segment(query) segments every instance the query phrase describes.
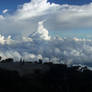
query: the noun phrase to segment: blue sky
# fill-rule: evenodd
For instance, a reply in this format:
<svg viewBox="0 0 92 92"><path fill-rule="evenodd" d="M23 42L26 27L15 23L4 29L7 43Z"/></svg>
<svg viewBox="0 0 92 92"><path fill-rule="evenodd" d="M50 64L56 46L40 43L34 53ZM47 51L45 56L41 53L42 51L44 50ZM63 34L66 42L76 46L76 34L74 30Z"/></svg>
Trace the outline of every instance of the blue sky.
<svg viewBox="0 0 92 92"><path fill-rule="evenodd" d="M29 2L31 0L0 0L0 11L4 10L5 9L9 9L9 12L11 12L15 11L18 5L21 5L25 3L25 2Z"/></svg>
<svg viewBox="0 0 92 92"><path fill-rule="evenodd" d="M9 12L11 12L15 11L18 5L21 5L25 3L25 2L29 2L31 0L0 0L0 11L2 11L2 10L7 8L8 10L9 8ZM47 0L52 3L54 3L52 2L59 4L66 4L77 5L90 4L88 3L92 2L92 0Z"/></svg>
<svg viewBox="0 0 92 92"><path fill-rule="evenodd" d="M61 4L67 4L78 5L89 4L91 1L92 3L92 0L50 0L48 1L53 2Z"/></svg>

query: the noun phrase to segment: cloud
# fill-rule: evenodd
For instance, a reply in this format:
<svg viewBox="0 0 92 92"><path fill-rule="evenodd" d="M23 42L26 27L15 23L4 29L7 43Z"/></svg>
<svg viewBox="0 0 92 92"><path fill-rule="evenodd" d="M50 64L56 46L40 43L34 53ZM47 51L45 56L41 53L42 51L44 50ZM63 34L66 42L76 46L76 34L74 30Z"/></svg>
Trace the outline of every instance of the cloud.
<svg viewBox="0 0 92 92"><path fill-rule="evenodd" d="M34 33L33 35L32 33L30 37L25 37L25 39L21 39L20 41L18 40L13 40L10 36L6 38L5 37L0 35L0 56L2 56L4 58L10 57L17 61L21 59L19 58L23 58L26 61L35 61L41 59L43 59L43 62L50 62L48 61L56 63L63 63L61 62L68 64L68 65L75 64L91 64L92 56L92 40L81 39L77 38L67 38L57 37L59 36L55 37L51 37L50 35L50 39L42 39L42 35L41 37L40 33L38 33L41 31L43 30L38 30L39 31ZM39 29L39 27L41 27L47 31L44 27L42 22L40 22L38 23L38 29ZM49 37L49 34L46 36ZM46 33L41 34L43 35ZM39 23L41 24L40 26ZM34 35L35 34L37 35ZM28 40L25 40L26 39Z"/></svg>
<svg viewBox="0 0 92 92"><path fill-rule="evenodd" d="M91 18L92 14L91 11L92 13L92 5L91 3L87 5L78 6L76 5L69 5L65 4L63 5L53 4L55 3L51 4L48 2L46 1L48 0L36 0L38 1L33 0L30 2L25 4L19 9L18 10L16 14L18 19L21 20L19 19L23 20L28 19L28 20L36 18L34 19L38 19L38 17L40 21L43 18L48 20L45 23L46 28L49 30L54 31L52 30L56 31L54 30L64 31L71 30L76 28L77 29L92 28L92 22Z"/></svg>
<svg viewBox="0 0 92 92"><path fill-rule="evenodd" d="M33 0L28 3L24 3L23 5L19 6L17 10L12 14L10 14L0 15L0 33L4 35L12 35L14 39L15 38L21 38L21 36L27 36L32 33L36 31L37 31L37 25L39 21L46 20L44 23L44 27L45 26L47 30L51 31L53 34L53 31L60 31L58 32L73 30L75 31L75 29L81 30L83 31L85 29L91 29L92 27L92 3L91 3L87 5L78 6L76 5L66 5L68 4L61 5L53 3L51 4L45 0Z"/></svg>
<svg viewBox="0 0 92 92"><path fill-rule="evenodd" d="M13 39L12 41L11 36L7 36L9 37L5 39L5 37L1 35L0 36L0 44L2 45L9 44L7 45L12 44L13 44Z"/></svg>
<svg viewBox="0 0 92 92"><path fill-rule="evenodd" d="M37 32L33 33L31 33L33 34L29 36L32 38L33 38L40 39L38 38L45 40L50 40L51 36L50 38L47 28L46 30L43 25L44 21L42 21L38 23L38 27Z"/></svg>
<svg viewBox="0 0 92 92"><path fill-rule="evenodd" d="M36 60L40 58L42 58L44 61L45 62L49 60L55 62L53 63L57 63L55 61L63 62L68 64L77 63L91 63L92 57L92 40L80 39L75 37L70 39L66 37L66 38L59 37L57 36L53 37L49 35L49 32L60 31L58 32L67 31L74 30L75 33L75 29L80 29L92 28L92 3L91 3L87 5L78 6L76 5L71 5L63 4L65 5L53 4L55 3L50 4L47 0L33 0L28 3L26 3L21 6L12 14L8 14L0 15L0 55L5 58L9 57L13 57L15 60L19 60L21 57L28 61L32 60Z"/></svg>
<svg viewBox="0 0 92 92"><path fill-rule="evenodd" d="M4 14L8 12L8 9L6 9L2 11L3 13Z"/></svg>
<svg viewBox="0 0 92 92"><path fill-rule="evenodd" d="M0 16L0 20L3 20L4 18L1 14Z"/></svg>
<svg viewBox="0 0 92 92"><path fill-rule="evenodd" d="M26 3L22 6L21 7L21 8L17 10L17 15L18 19L28 19L29 18L41 16L46 14L50 12L47 10L49 10L53 8L55 8L59 5L55 4L51 4L48 2L46 1L48 0L38 0L34 1L36 0L31 0L31 1L32 2ZM53 11L52 10L52 12L53 12Z"/></svg>

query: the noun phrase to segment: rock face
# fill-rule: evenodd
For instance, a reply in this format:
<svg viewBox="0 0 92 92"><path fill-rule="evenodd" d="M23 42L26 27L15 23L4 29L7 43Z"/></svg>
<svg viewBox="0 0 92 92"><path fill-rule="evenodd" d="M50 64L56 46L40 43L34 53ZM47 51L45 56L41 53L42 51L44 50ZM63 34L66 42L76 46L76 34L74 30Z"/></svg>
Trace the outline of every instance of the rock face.
<svg viewBox="0 0 92 92"><path fill-rule="evenodd" d="M33 73L30 73L30 72L26 74L26 73L23 75L21 77L18 71L10 70L6 69L2 69L1 67L0 72L0 92L8 92L6 91L13 92L39 92L37 91L42 92L50 92L48 91L53 92L91 92L92 90L92 71L88 70L87 68L82 70L83 71L80 71L78 66L68 67L65 65L59 64L61 65L50 64L46 64L45 67L50 67L47 70L43 71L43 68L36 68ZM44 64L41 65L44 66Z"/></svg>

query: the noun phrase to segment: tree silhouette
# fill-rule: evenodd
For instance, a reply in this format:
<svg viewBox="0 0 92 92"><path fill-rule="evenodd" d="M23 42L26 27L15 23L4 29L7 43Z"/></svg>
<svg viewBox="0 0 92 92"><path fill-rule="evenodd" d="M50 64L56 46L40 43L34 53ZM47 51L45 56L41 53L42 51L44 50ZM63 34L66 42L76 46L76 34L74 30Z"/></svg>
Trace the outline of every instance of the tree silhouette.
<svg viewBox="0 0 92 92"><path fill-rule="evenodd" d="M1 61L1 63L10 63L14 61L13 58L8 58L6 59Z"/></svg>
<svg viewBox="0 0 92 92"><path fill-rule="evenodd" d="M42 59L39 59L39 64L42 64L43 63Z"/></svg>

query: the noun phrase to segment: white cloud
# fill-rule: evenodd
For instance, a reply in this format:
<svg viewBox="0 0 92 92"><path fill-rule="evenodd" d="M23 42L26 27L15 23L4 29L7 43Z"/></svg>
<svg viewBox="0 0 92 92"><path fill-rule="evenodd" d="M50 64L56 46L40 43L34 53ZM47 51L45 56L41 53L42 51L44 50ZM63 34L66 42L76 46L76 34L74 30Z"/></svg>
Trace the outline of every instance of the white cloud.
<svg viewBox="0 0 92 92"><path fill-rule="evenodd" d="M92 28L92 3L91 3L87 5L78 6L72 5L65 5L51 4L45 0L33 0L28 3L26 3L19 8L18 8L14 14L8 14L0 15L0 34L3 34L1 35L0 36L0 55L4 57L4 58L8 57L12 57L16 60L19 60L19 58L24 57L25 60L31 60L29 59L36 60L40 58L44 59L44 62L48 60L52 61L51 60L64 62L68 64L75 63L91 63L92 57L92 40L81 39L77 38L76 37L71 39L67 38L55 37L54 38L49 35L49 32L52 31L58 31L62 32L63 31L72 30L77 29ZM44 22L41 20L45 20ZM6 11L3 12L6 13Z"/></svg>
<svg viewBox="0 0 92 92"><path fill-rule="evenodd" d="M3 13L4 14L8 12L8 9L6 9L2 11Z"/></svg>
<svg viewBox="0 0 92 92"><path fill-rule="evenodd" d="M3 20L4 18L1 14L0 16L0 20Z"/></svg>
<svg viewBox="0 0 92 92"><path fill-rule="evenodd" d="M50 40L50 37L47 29L44 28L43 23L45 21L42 21L38 23L38 27L37 32L33 33L34 34L30 35L31 38L40 39L38 38L45 40Z"/></svg>
<svg viewBox="0 0 92 92"><path fill-rule="evenodd" d="M3 37L5 36L0 35L0 44L2 45L9 44L7 45L12 44L14 43L12 39L11 40L11 36L8 36L8 38Z"/></svg>
<svg viewBox="0 0 92 92"><path fill-rule="evenodd" d="M4 15L0 15L0 33L4 35L7 35L18 36L13 38L20 38L21 35L27 36L33 32L37 31L37 25L39 21L46 20L44 23L44 25L46 28L48 30L52 32L55 31L61 31L59 32L73 30L75 31L75 29L81 29L83 32L83 29L90 28L88 29L92 28L92 5L91 3L87 5L78 6L70 5L61 5L55 4L51 4L45 0L33 0L28 3L26 3L19 8L18 8L14 14L10 14L3 16Z"/></svg>
<svg viewBox="0 0 92 92"><path fill-rule="evenodd" d="M31 37L33 38L27 37L29 38L25 37L26 38L19 41L15 40L13 40L10 36L7 38L5 37L0 35L0 41L1 39L0 48L0 56L2 56L4 58L10 57L15 59L16 60L20 60L20 58L22 58L27 61L35 61L41 59L43 59L45 63L46 62L48 61L46 60L50 60L47 62L51 61L50 62L58 63L63 62L70 65L71 64L80 64L78 63L82 64L91 63L92 57L92 40L90 40L74 38L68 39L70 38L53 37L55 38L51 37L50 38L49 40L45 39L43 39L41 38L39 32L37 33L36 31L36 35L38 35L40 36L37 36L37 40L35 35L34 37L34 34L31 34ZM38 22L38 24L38 29L40 26ZM41 24L41 25L42 26L44 24ZM44 26L43 29L45 29ZM29 40L24 40L27 39ZM39 22L41 23L43 22Z"/></svg>
<svg viewBox="0 0 92 92"><path fill-rule="evenodd" d="M50 3L46 1L48 0L35 0L37 1L33 0L31 2L27 3L25 3L19 10L18 8L17 15L18 19L26 19L39 16L44 15L49 11L47 10L55 7L59 5L54 4L50 4Z"/></svg>

